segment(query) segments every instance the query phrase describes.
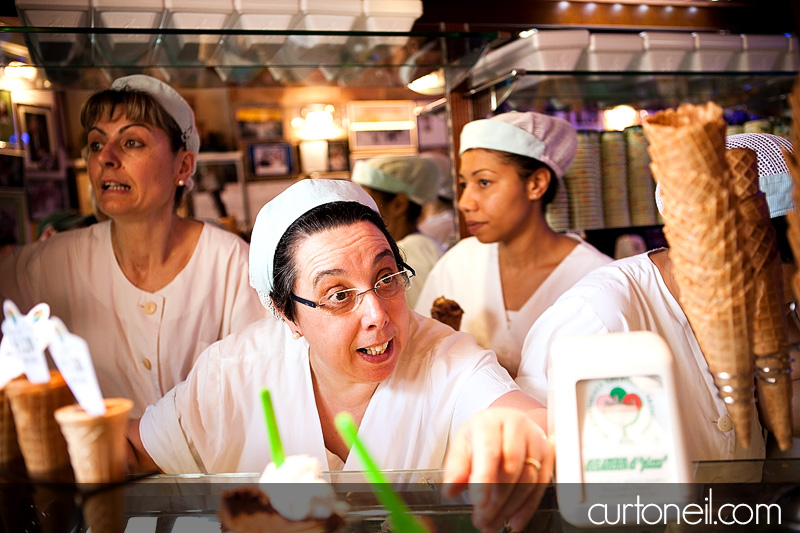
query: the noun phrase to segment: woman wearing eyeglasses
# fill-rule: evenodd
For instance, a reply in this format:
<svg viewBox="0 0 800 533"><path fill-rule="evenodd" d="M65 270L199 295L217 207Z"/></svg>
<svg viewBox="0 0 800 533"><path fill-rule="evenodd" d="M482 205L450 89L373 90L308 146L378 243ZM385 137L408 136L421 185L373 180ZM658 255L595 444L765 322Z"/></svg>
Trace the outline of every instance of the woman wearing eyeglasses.
<svg viewBox="0 0 800 533"><path fill-rule="evenodd" d="M251 240L250 279L263 304L272 308L283 323L268 318L211 346L201 357L187 379L147 411L130 435L138 454L166 472L253 472L262 470L271 459L259 395L261 388L270 388L285 454L312 454L328 470L364 470L334 428L334 416L347 410L359 424L359 434L383 469L443 469L453 495L469 486L477 508L473 519L478 527L497 529L508 519L513 529L520 531L531 517L549 479L553 463L552 449L542 429L546 415L538 403L521 393L491 352L479 348L471 337L409 310L404 295L415 273L401 262L398 247L388 232L371 197L352 181L302 180L264 206L257 219Z"/></svg>

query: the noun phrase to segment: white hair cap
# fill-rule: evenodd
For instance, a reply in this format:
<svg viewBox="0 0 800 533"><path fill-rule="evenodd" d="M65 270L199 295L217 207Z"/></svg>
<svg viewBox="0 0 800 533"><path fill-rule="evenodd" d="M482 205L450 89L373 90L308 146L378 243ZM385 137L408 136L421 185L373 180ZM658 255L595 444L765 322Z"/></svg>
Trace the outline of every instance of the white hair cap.
<svg viewBox="0 0 800 533"><path fill-rule="evenodd" d="M379 213L378 208L371 196L360 186L347 180L325 179L304 179L292 185L261 208L252 231L249 256L250 285L256 290L263 306L269 309L270 295L273 289L274 257L279 241L292 224L304 214L316 207L333 202L344 201L356 202L366 206Z"/></svg>
<svg viewBox="0 0 800 533"><path fill-rule="evenodd" d="M364 160L357 161L353 169L351 177L352 181L366 187L387 193L404 194L412 201L419 205L423 205L435 199L439 181L439 174L438 167L429 159L414 155L407 156L380 156Z"/></svg>
<svg viewBox="0 0 800 533"><path fill-rule="evenodd" d="M418 154L423 158L430 160L438 167L438 180L437 196L442 199L452 201L454 197L454 190L452 172L452 165L450 157L438 152L425 152Z"/></svg>
<svg viewBox="0 0 800 533"><path fill-rule="evenodd" d="M467 123L462 130L460 140L460 153L476 148L491 149L526 156L543 162L554 172L557 178L561 179L572 163L577 151L577 133L570 123L562 119L534 112L511 112Z"/></svg>
<svg viewBox="0 0 800 533"><path fill-rule="evenodd" d="M153 77L141 74L137 74L116 79L109 89L117 91L136 91L146 93L156 100L175 121L181 132L182 140L187 150L193 152L196 156L199 152L200 146L200 139L192 108L180 94L167 84ZM191 175L195 174L197 160L195 156L195 163Z"/></svg>
<svg viewBox="0 0 800 533"><path fill-rule="evenodd" d="M771 218L782 216L793 210L795 206L792 197L792 180L782 152L781 147L793 154L793 147L790 141L777 135L762 133L745 133L726 136L726 149L743 148L751 149L756 152L759 178L759 188L765 195ZM661 185L657 184L655 192L655 199L658 210L663 216L663 200L661 196Z"/></svg>

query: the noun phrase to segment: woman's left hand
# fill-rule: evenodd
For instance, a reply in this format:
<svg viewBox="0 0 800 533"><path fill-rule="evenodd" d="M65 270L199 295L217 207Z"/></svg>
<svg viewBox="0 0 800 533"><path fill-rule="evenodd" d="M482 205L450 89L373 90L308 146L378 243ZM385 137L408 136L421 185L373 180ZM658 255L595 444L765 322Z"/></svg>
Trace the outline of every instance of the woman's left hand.
<svg viewBox="0 0 800 533"><path fill-rule="evenodd" d="M444 470L445 496L452 498L468 488L470 499L474 506L473 524L484 532L497 530L505 524L513 531L521 531L533 516L551 479L554 461L553 447L545 433L529 414L517 408L501 407L492 407L473 416L460 428L446 458Z"/></svg>

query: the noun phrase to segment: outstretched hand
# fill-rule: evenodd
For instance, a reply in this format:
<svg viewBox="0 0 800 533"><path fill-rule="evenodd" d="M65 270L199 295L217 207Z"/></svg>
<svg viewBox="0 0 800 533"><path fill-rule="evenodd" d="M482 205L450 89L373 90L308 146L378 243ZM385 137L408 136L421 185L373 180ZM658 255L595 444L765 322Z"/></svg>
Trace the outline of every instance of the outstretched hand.
<svg viewBox="0 0 800 533"><path fill-rule="evenodd" d="M545 433L529 414L517 408L503 407L492 407L473 416L460 428L446 458L444 470L445 496L453 498L468 488L471 502L474 506L473 524L483 531L496 531L505 524L513 531L521 531L531 519L537 508L550 481L554 463L553 447Z"/></svg>

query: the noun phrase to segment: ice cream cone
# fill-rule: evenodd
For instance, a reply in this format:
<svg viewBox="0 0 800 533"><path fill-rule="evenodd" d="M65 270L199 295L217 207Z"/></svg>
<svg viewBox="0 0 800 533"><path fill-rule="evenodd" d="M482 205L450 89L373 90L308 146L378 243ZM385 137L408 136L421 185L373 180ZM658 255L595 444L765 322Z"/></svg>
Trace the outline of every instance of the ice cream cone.
<svg viewBox="0 0 800 533"><path fill-rule="evenodd" d="M62 407L55 412L55 417L67 442L70 460L78 483L101 483L118 482L124 478L126 461L126 446L125 431L129 413L133 406L133 402L126 398L105 398L106 412L98 417L87 413L77 404Z"/></svg>
<svg viewBox="0 0 800 533"><path fill-rule="evenodd" d="M55 410L74 401L72 394L58 371L51 371L50 381L43 384L32 384L26 379L21 379L10 382L5 388L14 418L20 449L24 458L28 474L32 479L65 481L72 477L66 443L54 418Z"/></svg>
<svg viewBox="0 0 800 533"><path fill-rule="evenodd" d="M5 392L5 388L0 388L0 465L6 465L15 462L22 456L18 445L16 429L9 402Z"/></svg>

